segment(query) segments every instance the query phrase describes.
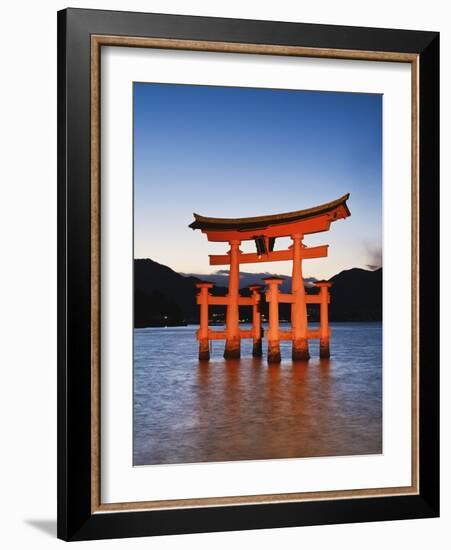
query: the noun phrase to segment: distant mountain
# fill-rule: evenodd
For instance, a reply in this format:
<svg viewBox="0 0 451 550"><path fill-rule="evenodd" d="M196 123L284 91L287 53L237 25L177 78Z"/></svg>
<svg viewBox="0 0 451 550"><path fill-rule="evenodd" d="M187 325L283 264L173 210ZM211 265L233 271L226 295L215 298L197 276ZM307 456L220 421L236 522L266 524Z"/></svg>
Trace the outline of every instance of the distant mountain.
<svg viewBox="0 0 451 550"><path fill-rule="evenodd" d="M148 326L179 325L198 322L198 306L196 302L197 289L195 285L201 280L200 278L180 275L169 267L149 259L134 259L134 320L136 328ZM212 292L216 295L224 295L227 290L221 287L216 287Z"/></svg>
<svg viewBox="0 0 451 550"><path fill-rule="evenodd" d="M382 267L374 271L369 271L358 268L354 268L341 272L330 279L333 284L330 290L331 294L331 300L329 308L330 321L382 321Z"/></svg>
<svg viewBox="0 0 451 550"><path fill-rule="evenodd" d="M178 325L197 323L199 318L199 308L196 302L196 284L203 276L183 275L166 266L149 259L136 259L134 263L134 309L135 327ZM371 271L355 268L340 273L332 277L331 300L329 315L331 321L378 321L382 319L382 269ZM216 286L211 290L214 295L221 296L226 295L227 273L219 274L217 278L209 275L204 278L225 286ZM240 282L247 285L253 282L261 282L261 278L267 274L246 274ZM280 307L280 319L290 319L290 306L283 303ZM211 315L223 319L225 307L217 306L210 309ZM318 319L318 306L309 306L309 319L313 321ZM251 307L244 307L239 309L241 318L251 319ZM283 285L283 292L289 292L290 277ZM317 293L316 287L307 286L306 291L310 293ZM248 295L247 289L241 289L242 295ZM267 312L267 304L264 304L263 312ZM256 277L252 280L251 275Z"/></svg>
<svg viewBox="0 0 451 550"><path fill-rule="evenodd" d="M263 272L255 273L243 271L240 271L240 288L246 287L252 284L258 284L263 285L264 283L263 278L271 276L280 276L284 278L284 281L279 288L281 292L290 292L291 288L291 276L282 275L272 272ZM216 285L226 287L228 286L228 281L229 269L221 269L212 274L205 275L195 274L193 273L185 276L190 276L198 278L206 278ZM316 279L313 277L303 279L306 287L311 287Z"/></svg>

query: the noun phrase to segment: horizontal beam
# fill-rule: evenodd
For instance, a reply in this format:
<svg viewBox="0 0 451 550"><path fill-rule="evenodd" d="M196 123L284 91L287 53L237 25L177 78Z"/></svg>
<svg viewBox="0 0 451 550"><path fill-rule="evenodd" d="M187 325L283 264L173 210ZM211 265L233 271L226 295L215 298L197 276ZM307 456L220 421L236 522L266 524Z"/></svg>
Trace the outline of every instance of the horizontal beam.
<svg viewBox="0 0 451 550"><path fill-rule="evenodd" d="M279 293L277 296L278 300L277 299L278 303L293 303L293 295L288 293L286 294ZM268 300L268 293L266 296L267 302Z"/></svg>
<svg viewBox="0 0 451 550"><path fill-rule="evenodd" d="M224 331L219 331L209 330L208 335L208 339L211 340L222 340L226 339L226 332ZM239 332L239 336L241 339L248 338L252 338L254 337L254 333L252 329L248 330L240 330Z"/></svg>
<svg viewBox="0 0 451 550"><path fill-rule="evenodd" d="M223 305L225 306L229 304L229 296L216 296L208 295L208 305ZM251 306L257 303L256 299L252 297L244 297L240 296L238 299L238 306ZM203 303L200 295L197 295L197 304L199 305Z"/></svg>
<svg viewBox="0 0 451 550"><path fill-rule="evenodd" d="M257 253L241 253L239 256L239 264L254 263L260 263L276 261L291 261L293 258L293 252L291 248L286 250L274 251L259 256ZM328 245L321 245L319 246L301 248L301 259L310 259L314 258L327 257L328 253ZM210 265L230 265L230 257L228 253L224 255L209 255Z"/></svg>
<svg viewBox="0 0 451 550"><path fill-rule="evenodd" d="M324 257L328 257L328 249L329 245L320 245L318 246L301 248L301 259L311 259Z"/></svg>
<svg viewBox="0 0 451 550"><path fill-rule="evenodd" d="M293 303L294 301L293 295L290 293L280 293L276 296L278 297L278 303ZM321 302L321 298L319 294L311 295L306 294L305 297L305 303L310 304L320 304ZM268 294L267 296L267 302L268 300Z"/></svg>
<svg viewBox="0 0 451 550"><path fill-rule="evenodd" d="M296 234L304 235L328 231L332 222L346 216L337 216L335 219L331 213L326 213L305 219L294 222L283 223L266 227L267 228L245 230L239 229L226 230L202 229L201 231L206 234L209 241L214 242L229 242L232 240L238 240L243 241L250 240L254 240L255 236L276 237L289 237Z"/></svg>
<svg viewBox="0 0 451 550"><path fill-rule="evenodd" d="M291 340L292 338L292 331L290 330L280 330L279 333L280 340Z"/></svg>
<svg viewBox="0 0 451 550"><path fill-rule="evenodd" d="M208 295L208 306L219 305L227 306L229 303L229 296L216 296ZM240 296L238 299L238 306L251 306L258 303L257 297L244 297ZM278 293L278 303L293 303L293 295L290 293ZM321 304L321 298L320 294L311 295L307 294L305 296L305 302L308 304ZM196 299L198 306L203 302L199 294ZM328 303L330 303L330 295L328 298Z"/></svg>
<svg viewBox="0 0 451 550"><path fill-rule="evenodd" d="M314 294L316 295L306 295L305 298L305 302L308 304L320 304L321 302L321 298L319 294Z"/></svg>
<svg viewBox="0 0 451 550"><path fill-rule="evenodd" d="M279 331L279 339L282 340L291 340L292 338L292 331L290 330L281 331L283 330ZM307 338L310 339L319 339L320 337L320 329L316 329L314 330L307 330ZM330 330L329 332L329 337L330 335Z"/></svg>
<svg viewBox="0 0 451 550"><path fill-rule="evenodd" d="M314 330L308 330L307 333L307 338L310 339L320 339L321 335L320 333L320 329L316 329ZM328 335L329 339L331 335L331 331L329 327Z"/></svg>
<svg viewBox="0 0 451 550"><path fill-rule="evenodd" d="M320 337L320 329L316 329L314 330L307 330L307 338L310 339L319 339ZM280 331L279 334L280 336L280 340L291 340L292 338L292 332L291 330L287 330L285 331ZM329 337L330 335L330 330L329 332Z"/></svg>
<svg viewBox="0 0 451 550"><path fill-rule="evenodd" d="M219 331L209 330L208 335L208 340L226 340L226 331ZM292 330L279 330L279 340L292 340ZM312 330L307 330L307 339L320 339L320 329L316 329ZM240 330L239 335L241 339L249 338L253 338L254 334L252 329L248 330ZM331 333L329 328L329 338Z"/></svg>
<svg viewBox="0 0 451 550"><path fill-rule="evenodd" d="M230 301L229 296L218 297L216 296L208 296L208 305L228 305ZM238 297L238 305L243 306L252 306L255 302L252 297Z"/></svg>
<svg viewBox="0 0 451 550"><path fill-rule="evenodd" d="M208 339L211 340L220 340L225 339L225 331L219 331L209 330L208 335Z"/></svg>

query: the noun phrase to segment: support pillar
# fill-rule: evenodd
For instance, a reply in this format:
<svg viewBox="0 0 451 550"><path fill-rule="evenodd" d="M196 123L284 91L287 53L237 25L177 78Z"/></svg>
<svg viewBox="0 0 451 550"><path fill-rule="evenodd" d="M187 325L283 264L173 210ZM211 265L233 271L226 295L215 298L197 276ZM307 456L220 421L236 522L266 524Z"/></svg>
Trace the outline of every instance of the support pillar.
<svg viewBox="0 0 451 550"><path fill-rule="evenodd" d="M330 332L328 316L328 305L330 300L329 295L329 289L332 285L332 283L325 281L318 281L314 283L320 290L320 358L330 358L330 347L329 343L330 337Z"/></svg>
<svg viewBox="0 0 451 550"><path fill-rule="evenodd" d="M208 304L209 289L215 286L211 283L207 282L201 282L196 284L196 286L199 290L197 297L197 302L200 307L200 320L199 329L197 333L197 338L199 342L199 360L204 361L208 361L210 358L209 345Z"/></svg>
<svg viewBox="0 0 451 550"><path fill-rule="evenodd" d="M226 340L224 354L224 358L229 359L240 358L240 342L239 319L239 256L240 252L239 248L240 240L232 240L230 243L230 268L229 277L228 300L226 316Z"/></svg>
<svg viewBox="0 0 451 550"><path fill-rule="evenodd" d="M269 324L267 333L268 347L268 363L280 363L281 359L280 348L279 312L279 285L283 283L283 279L278 277L269 277L264 279L265 282L268 286L268 291L266 297L267 302L269 302Z"/></svg>
<svg viewBox="0 0 451 550"><path fill-rule="evenodd" d="M292 283L291 289L293 300L291 310L292 340L292 358L294 361L299 360L307 360L310 358L307 333L308 329L306 300L302 270L302 263L301 252L303 235L299 234L292 235L293 244L292 246L293 254Z"/></svg>
<svg viewBox="0 0 451 550"><path fill-rule="evenodd" d="M252 311L253 312L252 319L253 343L253 349L252 353L253 357L262 357L262 338L261 321L260 306L261 296L260 292L263 286L259 285L250 285L249 288L251 292L251 296L253 300Z"/></svg>

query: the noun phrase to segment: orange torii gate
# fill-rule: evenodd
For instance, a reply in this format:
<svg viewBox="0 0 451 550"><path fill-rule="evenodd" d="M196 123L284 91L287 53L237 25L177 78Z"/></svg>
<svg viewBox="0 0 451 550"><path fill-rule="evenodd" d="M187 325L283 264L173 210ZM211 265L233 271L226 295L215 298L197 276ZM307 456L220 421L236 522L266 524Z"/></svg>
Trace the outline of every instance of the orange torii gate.
<svg viewBox="0 0 451 550"><path fill-rule="evenodd" d="M349 193L334 201L308 209L273 215L235 219L211 218L194 214L195 221L190 224L191 229L200 229L211 242L228 242L231 248L226 255L209 255L210 265L230 265L228 295L221 297L213 296L208 292L214 285L209 282L198 282L199 293L196 301L200 306L200 327L197 333L199 344L199 360L209 360L209 340L226 339L224 358L240 358L240 339L253 337L253 356L262 355L260 311L261 285L250 285L250 297L239 296L239 276L240 264L289 260L293 262L291 293L281 294L278 287L284 280L278 277L269 277L264 280L267 287L266 300L269 304L269 327L266 335L268 342L268 362L280 362L280 340L292 340L292 360L305 360L309 358L308 339L320 338L320 357L330 357L329 342L330 332L328 320L329 289L331 283L324 281L315 282L320 294L306 295L303 281L302 264L303 259L326 257L328 253L328 245L308 247L302 243L305 235L328 231L332 222L346 218L351 215L346 203ZM223 305L227 307L225 331L210 331L208 324L208 305ZM320 304L320 330L309 330L307 320L307 307L309 303ZM251 330L239 330L239 307L245 305L253 307L253 325ZM283 331L279 328L279 303L291 303L291 330ZM277 237L291 237L292 244L287 250L273 250ZM239 248L241 241L254 240L256 245L256 253L242 253Z"/></svg>

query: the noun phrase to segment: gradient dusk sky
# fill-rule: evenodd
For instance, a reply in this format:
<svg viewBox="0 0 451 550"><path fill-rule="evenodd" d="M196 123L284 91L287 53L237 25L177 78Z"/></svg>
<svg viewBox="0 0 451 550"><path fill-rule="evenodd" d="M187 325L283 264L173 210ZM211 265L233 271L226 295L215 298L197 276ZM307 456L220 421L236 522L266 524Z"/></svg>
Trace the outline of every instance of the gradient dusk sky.
<svg viewBox="0 0 451 550"><path fill-rule="evenodd" d="M382 95L365 94L202 86L143 83L134 83L134 250L134 258L150 258L182 273L209 274L220 268L208 264L208 254L224 254L228 248L225 243L209 243L202 233L189 228L193 212L214 217L244 217L298 210L331 201L349 192L351 217L333 223L329 232L306 236L306 245L329 244L329 257L304 261L304 277L329 278L344 269L381 265L382 229ZM291 274L290 261L243 265L243 271ZM255 250L254 242L245 242L240 248L246 252ZM289 239L277 239L276 250L291 244Z"/></svg>

